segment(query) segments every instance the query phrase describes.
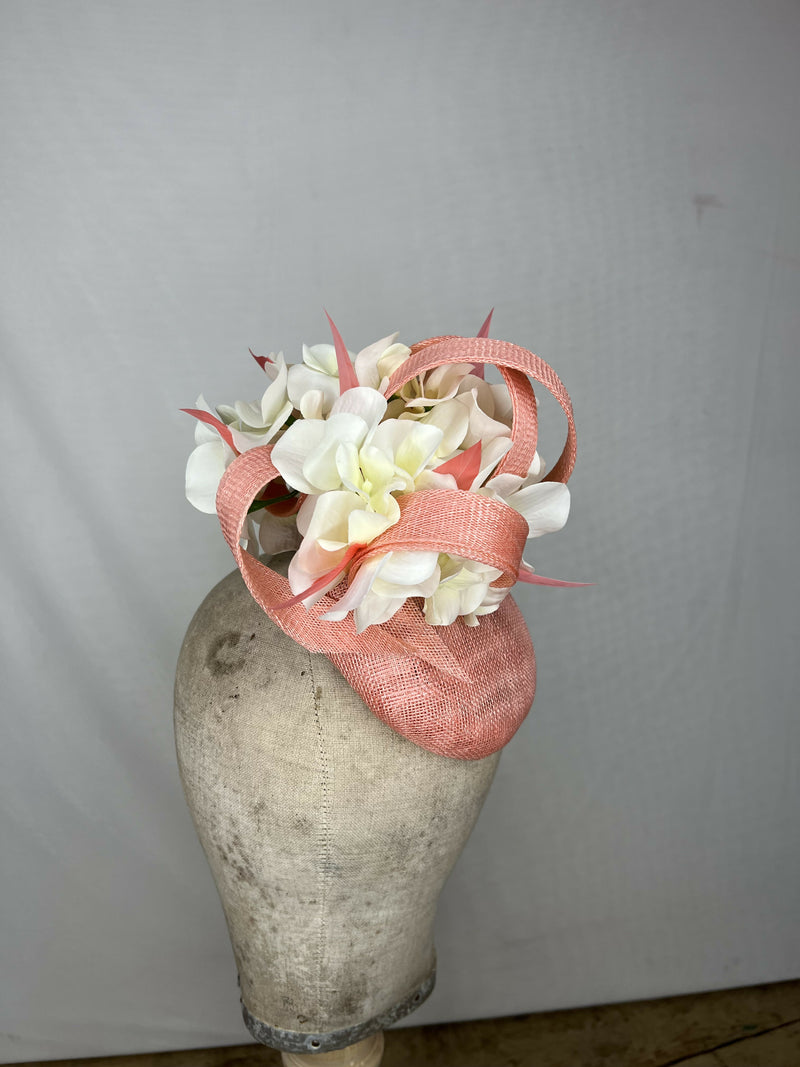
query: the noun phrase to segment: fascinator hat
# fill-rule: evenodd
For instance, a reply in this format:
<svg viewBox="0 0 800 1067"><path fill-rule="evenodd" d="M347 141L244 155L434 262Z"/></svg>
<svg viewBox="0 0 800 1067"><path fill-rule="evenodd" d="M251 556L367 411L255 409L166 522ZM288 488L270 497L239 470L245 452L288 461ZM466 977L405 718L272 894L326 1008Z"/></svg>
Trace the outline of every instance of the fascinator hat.
<svg viewBox="0 0 800 1067"><path fill-rule="evenodd" d="M556 586L583 585L540 577L522 557L528 539L562 528L569 512L569 482L577 451L571 400L555 371L539 357L514 343L488 338L491 313L476 337L437 336L406 347L393 334L353 355L331 321L333 344L303 348L303 363L287 366L282 356L254 356L270 381L260 402L209 409L202 397L189 413L197 418L196 446L187 466L186 495L201 511L214 512L251 595L285 633L310 651L326 655L377 717L414 744L447 757L476 760L500 750L516 732L532 705L536 681L535 655L526 624L509 591L517 582ZM548 473L537 450L537 402L531 381L544 385L560 404L568 426L563 452ZM285 547L294 552L285 578L257 557ZM491 385L484 376L487 364L498 368L502 381Z"/></svg>

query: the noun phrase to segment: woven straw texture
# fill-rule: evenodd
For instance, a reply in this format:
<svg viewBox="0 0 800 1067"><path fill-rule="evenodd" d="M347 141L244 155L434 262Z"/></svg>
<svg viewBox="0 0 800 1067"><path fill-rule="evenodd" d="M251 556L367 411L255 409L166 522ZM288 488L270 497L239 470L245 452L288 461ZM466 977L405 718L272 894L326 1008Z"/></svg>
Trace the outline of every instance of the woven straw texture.
<svg viewBox="0 0 800 1067"><path fill-rule="evenodd" d="M390 621L357 635L352 618L330 623L320 619L343 593L341 586L308 610L298 603L285 607L292 595L288 582L241 549L240 540L248 508L261 489L280 474L271 462L271 445L239 455L224 474L218 490L217 509L222 530L253 597L276 624L307 649L327 655L377 716L405 737L431 752L461 759L480 759L503 748L520 726L534 699L536 674L534 651L522 615L508 596L495 614L481 618L478 627L468 627L460 620L445 628L427 625L419 605L410 599ZM508 587L516 581L527 533L527 521L507 505L459 489L414 493L402 502L399 522L355 557L354 569L371 554L396 548L447 551L497 567L503 572L495 584ZM568 429L564 451L547 479L567 482L575 462L575 431L570 400L555 371L532 353L507 342L478 338L446 337L421 342L390 380L386 392L390 396L416 375L448 362L493 363L499 368L508 386L513 406L512 447L499 466L500 471L524 475L530 467L537 441L536 401L528 376L540 381L552 392L566 414Z"/></svg>

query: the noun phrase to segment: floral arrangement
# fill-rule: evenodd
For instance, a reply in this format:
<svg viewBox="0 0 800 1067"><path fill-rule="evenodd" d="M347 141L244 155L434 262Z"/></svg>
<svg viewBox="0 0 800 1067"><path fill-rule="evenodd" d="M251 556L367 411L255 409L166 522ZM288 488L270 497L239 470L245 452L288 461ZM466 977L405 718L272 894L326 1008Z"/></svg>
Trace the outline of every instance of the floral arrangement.
<svg viewBox="0 0 800 1067"><path fill-rule="evenodd" d="M514 443L515 400L509 387L511 371L496 385L486 380L482 362L446 362L408 377L402 372L421 345L410 349L391 334L351 354L329 317L334 343L302 347L302 363L287 365L282 353L258 356L251 352L268 381L260 400L210 408L200 396L194 409L183 409L196 418L195 444L186 468L186 497L201 512L216 513L219 483L234 459L254 449L271 446L270 461L279 475L261 488L250 506L241 532L240 547L252 554L294 550L287 575L293 596L282 605L311 607L336 590L321 620L340 621L351 615L358 633L390 621L411 598L421 598L425 623L439 628L461 620L468 626L478 626L480 617L496 613L513 584L500 568L437 545L380 548L413 495L433 490L457 490L502 503L525 519L529 539L560 530L567 520L571 498L565 480L545 480L546 467L535 446L523 470L502 467ZM516 580L549 585L575 585L537 576L528 562L520 560ZM488 338L491 312L476 337ZM535 421L535 402L527 415Z"/></svg>

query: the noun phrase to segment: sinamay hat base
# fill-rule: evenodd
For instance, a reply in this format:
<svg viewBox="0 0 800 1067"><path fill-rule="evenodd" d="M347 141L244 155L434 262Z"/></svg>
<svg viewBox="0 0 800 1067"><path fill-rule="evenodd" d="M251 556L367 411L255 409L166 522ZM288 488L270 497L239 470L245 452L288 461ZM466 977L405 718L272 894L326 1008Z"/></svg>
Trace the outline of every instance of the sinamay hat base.
<svg viewBox="0 0 800 1067"><path fill-rule="evenodd" d="M418 1008L433 988L435 965L433 926L438 896L475 823L497 767L499 753L473 761L437 755L408 741L375 716L324 654L309 652L276 626L251 596L237 570L212 589L191 622L179 658L175 692L175 728L180 771L190 809L221 898L237 964L245 1022L257 1041L286 1052L286 1063L303 1063L296 1055L319 1054L354 1045ZM364 1050L363 1063L377 1063L378 1045Z"/></svg>

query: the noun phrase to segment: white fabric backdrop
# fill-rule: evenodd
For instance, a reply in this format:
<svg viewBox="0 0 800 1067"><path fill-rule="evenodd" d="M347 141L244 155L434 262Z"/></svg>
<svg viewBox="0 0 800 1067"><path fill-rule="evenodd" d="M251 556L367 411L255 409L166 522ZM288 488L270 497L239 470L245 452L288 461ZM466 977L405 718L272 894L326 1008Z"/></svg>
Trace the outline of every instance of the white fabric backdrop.
<svg viewBox="0 0 800 1067"><path fill-rule="evenodd" d="M0 520L3 567L2 971L0 1059L10 1061L243 1042L224 917L180 792L171 736L171 679L182 634L198 601L232 564L215 523L184 502L181 484L193 428L178 407L255 396L261 380L246 347L299 359L301 342L326 340L325 305L354 349L396 328L408 342L439 332L472 333L495 303L494 335L527 345L555 365L574 397L580 438L571 519L563 533L537 543L535 562L543 573L598 582L585 592L527 588L520 593L540 662L536 708L509 749L477 831L444 894L438 932L440 987L414 1022L486 1016L788 979L800 973L798 797L798 358L800 8L790 0L593 1L250 3L7 0L0 8L4 508ZM554 405L546 406L544 453L554 459L563 435Z"/></svg>

